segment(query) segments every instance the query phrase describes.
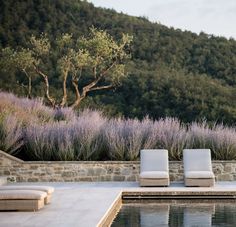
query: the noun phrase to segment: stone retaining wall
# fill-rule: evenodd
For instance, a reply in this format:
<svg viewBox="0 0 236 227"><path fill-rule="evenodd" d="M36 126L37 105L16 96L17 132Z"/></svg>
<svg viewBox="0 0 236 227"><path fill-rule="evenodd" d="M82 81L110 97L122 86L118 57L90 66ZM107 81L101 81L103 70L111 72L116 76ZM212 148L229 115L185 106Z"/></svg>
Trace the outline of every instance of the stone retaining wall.
<svg viewBox="0 0 236 227"><path fill-rule="evenodd" d="M123 161L105 161L95 162L91 161L83 162L78 161L74 162L25 162L12 156L0 151L0 176L7 176L9 181L28 182L47 182L45 181L54 182L65 182L88 181L138 181L139 167L139 162ZM216 180L221 181L231 181L236 180L236 161L213 161L213 170L216 176ZM183 181L183 167L182 162L176 161L171 161L169 165L171 181Z"/></svg>

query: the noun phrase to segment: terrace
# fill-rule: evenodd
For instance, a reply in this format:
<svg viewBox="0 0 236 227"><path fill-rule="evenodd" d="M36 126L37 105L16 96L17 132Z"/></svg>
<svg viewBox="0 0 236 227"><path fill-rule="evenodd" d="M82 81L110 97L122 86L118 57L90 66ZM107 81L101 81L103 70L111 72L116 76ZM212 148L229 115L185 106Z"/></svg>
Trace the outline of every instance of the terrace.
<svg viewBox="0 0 236 227"><path fill-rule="evenodd" d="M147 201L153 200L157 201L174 199L179 201L193 199L234 199L236 195L236 165L235 156L236 152L235 127L231 127L220 125L209 126L204 123L183 124L176 119L167 118L154 121L147 118L140 121L135 119L110 119L104 116L100 112L86 110L78 115L70 109L62 109L59 118L56 110L44 106L42 102L35 100L21 99L11 94L0 93L1 98L7 103L3 105L3 109L11 108L9 114L2 114L2 143L1 148L6 152L0 151L0 176L7 177L9 184L49 185L55 188L51 205L46 206L37 212L0 212L1 226L14 226L20 222L23 226L48 226L109 226L123 203L145 199ZM185 147L193 148L200 147L211 149L213 158L212 165L217 182L214 188L202 188L184 187L183 180L183 171L182 152ZM165 146L169 151L169 170L171 183L170 187L151 187L141 188L138 184L140 168L139 157L139 151L143 148L160 148Z"/></svg>
<svg viewBox="0 0 236 227"><path fill-rule="evenodd" d="M225 198L235 198L236 194L236 182L218 182L214 188L186 188L182 183L172 183L170 187L140 188L137 182L82 182L80 183L37 183L37 185L43 184L55 187L55 191L52 199L52 203L37 212L1 212L0 214L1 226L7 226L11 227L21 224L21 226L32 226L32 222L34 227L48 226L52 227L57 226L84 226L88 227L101 226L109 226L115 215L120 208L123 199L124 203L127 199L142 198L162 199L168 197L169 199L174 198L182 199L187 197L204 199ZM17 185L27 184L27 185L36 183L17 183Z"/></svg>
<svg viewBox="0 0 236 227"><path fill-rule="evenodd" d="M170 163L172 172L171 175L171 185L168 187L140 187L137 181L139 170L139 162L45 162L23 161L4 152L0 151L0 174L5 176L0 179L0 184L6 183L6 179L18 182L8 182L8 184L15 185L43 185L52 186L56 189L53 195L51 204L46 206L37 212L0 212L0 226L14 226L19 223L23 226L32 226L33 222L35 227L44 226L109 226L123 203L142 200L149 201L154 200L158 202L162 200L167 201L171 199L180 201L184 199L186 201L208 199L234 200L236 196L235 165L235 161L213 161L213 167L217 180L216 187L185 187L181 180L183 179L182 168L182 163L177 161ZM51 180L59 182L45 182ZM232 181L219 181L227 179ZM89 180L97 182L85 182ZM120 180L118 183L114 179ZM29 182L34 180L39 182ZM75 181L73 182L64 182L66 181Z"/></svg>

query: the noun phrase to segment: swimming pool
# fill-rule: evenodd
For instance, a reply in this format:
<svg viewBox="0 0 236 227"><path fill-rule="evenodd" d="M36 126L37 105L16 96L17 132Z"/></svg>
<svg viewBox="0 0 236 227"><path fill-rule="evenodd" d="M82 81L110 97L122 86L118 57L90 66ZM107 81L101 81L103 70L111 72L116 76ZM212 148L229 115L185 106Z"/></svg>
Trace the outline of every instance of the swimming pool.
<svg viewBox="0 0 236 227"><path fill-rule="evenodd" d="M235 227L236 225L236 204L235 200L182 200L184 201L176 200L163 201L159 201L147 202L133 202L122 205L121 209L114 220L111 226L114 227L139 227L137 226L146 227L170 226L177 227L208 227L206 226Z"/></svg>

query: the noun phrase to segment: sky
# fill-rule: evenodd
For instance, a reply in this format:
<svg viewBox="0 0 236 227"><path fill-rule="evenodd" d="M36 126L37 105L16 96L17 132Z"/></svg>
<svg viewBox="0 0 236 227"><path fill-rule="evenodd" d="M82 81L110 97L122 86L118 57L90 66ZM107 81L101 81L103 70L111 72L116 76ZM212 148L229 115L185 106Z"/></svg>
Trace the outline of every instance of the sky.
<svg viewBox="0 0 236 227"><path fill-rule="evenodd" d="M236 39L236 0L87 0L97 6L114 9L118 12L122 12L134 16L145 16L151 21L160 23L169 27L179 28L183 30L188 30L197 33L202 31L209 34L213 34L217 36L223 36Z"/></svg>

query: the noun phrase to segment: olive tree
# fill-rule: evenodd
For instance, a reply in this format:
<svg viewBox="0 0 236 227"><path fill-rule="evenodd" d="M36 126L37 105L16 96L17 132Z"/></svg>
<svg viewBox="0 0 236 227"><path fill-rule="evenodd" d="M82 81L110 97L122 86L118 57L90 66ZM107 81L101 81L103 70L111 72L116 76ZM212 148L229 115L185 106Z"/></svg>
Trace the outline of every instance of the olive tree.
<svg viewBox="0 0 236 227"><path fill-rule="evenodd" d="M34 73L33 66L35 60L30 50L28 49L21 49L16 51L12 49L9 47L2 49L0 53L0 69L6 72L10 72L11 71L16 72L16 70L18 70L24 73L27 78L28 82L27 86L23 85L23 86L27 88L27 97L31 99L32 93L32 74Z"/></svg>
<svg viewBox="0 0 236 227"><path fill-rule="evenodd" d="M114 40L112 36L105 31L91 28L88 36L76 39L70 34L64 34L57 38L54 42L50 42L48 36L44 34L38 37L32 35L29 41L29 47L15 50L8 48L3 49L1 53L1 62L7 70L10 67L22 71L28 79L28 96L31 97L32 85L32 75L35 74L40 76L43 80L45 87L45 96L49 103L54 107L63 107L68 104L68 89L73 89L75 96L74 102L70 104L73 108L78 107L83 99L87 97L88 93L94 91L112 88L118 86L122 78L126 76L125 67L126 60L130 58L129 47L133 37L123 33L119 41ZM62 96L60 100L56 99L50 92L49 73L46 66L49 59L56 56L56 65L54 70L59 70L62 86ZM67 85L71 82L71 86Z"/></svg>

